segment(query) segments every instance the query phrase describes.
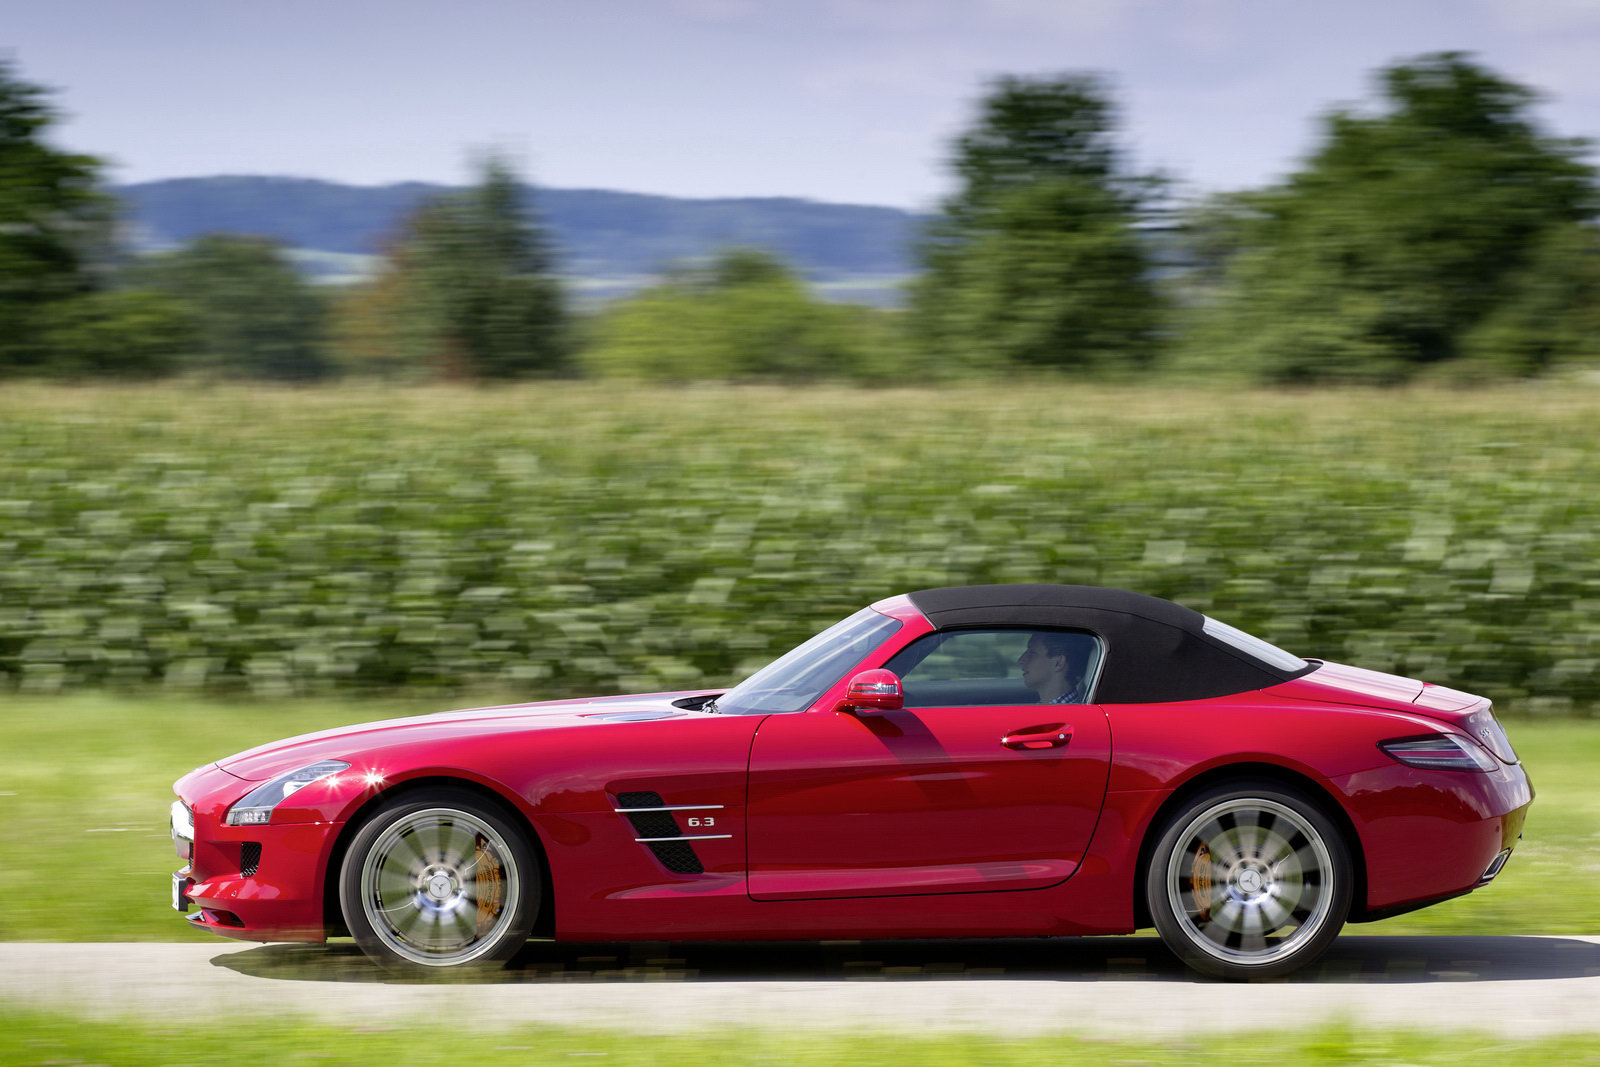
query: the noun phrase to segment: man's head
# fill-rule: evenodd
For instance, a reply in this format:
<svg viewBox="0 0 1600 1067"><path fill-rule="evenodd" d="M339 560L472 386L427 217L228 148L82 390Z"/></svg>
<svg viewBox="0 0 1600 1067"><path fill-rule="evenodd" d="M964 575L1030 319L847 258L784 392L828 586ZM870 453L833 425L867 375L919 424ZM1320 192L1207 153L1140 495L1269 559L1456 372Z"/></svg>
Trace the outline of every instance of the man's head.
<svg viewBox="0 0 1600 1067"><path fill-rule="evenodd" d="M1068 675L1070 660L1070 639L1067 635L1047 632L1032 633L1026 648L1017 661L1022 673L1023 684L1036 693L1042 702L1054 701L1072 688Z"/></svg>

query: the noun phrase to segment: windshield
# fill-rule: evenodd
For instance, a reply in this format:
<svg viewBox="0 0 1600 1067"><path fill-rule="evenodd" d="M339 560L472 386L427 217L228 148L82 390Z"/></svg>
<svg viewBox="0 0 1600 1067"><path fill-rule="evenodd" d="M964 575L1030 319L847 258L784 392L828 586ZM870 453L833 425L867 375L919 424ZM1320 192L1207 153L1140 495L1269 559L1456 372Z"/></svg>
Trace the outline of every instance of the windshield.
<svg viewBox="0 0 1600 1067"><path fill-rule="evenodd" d="M902 626L900 621L866 608L808 640L755 673L716 701L718 711L725 714L759 714L803 711L810 706L850 668L858 663Z"/></svg>

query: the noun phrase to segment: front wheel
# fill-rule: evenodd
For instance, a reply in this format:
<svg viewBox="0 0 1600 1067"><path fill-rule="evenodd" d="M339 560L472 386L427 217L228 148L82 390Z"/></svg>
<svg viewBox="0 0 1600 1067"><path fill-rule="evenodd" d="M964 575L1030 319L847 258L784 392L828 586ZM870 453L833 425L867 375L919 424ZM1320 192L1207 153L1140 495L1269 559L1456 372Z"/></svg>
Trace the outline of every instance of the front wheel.
<svg viewBox="0 0 1600 1067"><path fill-rule="evenodd" d="M401 796L376 810L354 836L342 864L339 886L341 907L348 929L364 952L382 966L399 971L460 967L485 967L503 963L526 942L538 912L541 885L535 854L525 832L498 806L460 789L431 789Z"/></svg>
<svg viewBox="0 0 1600 1067"><path fill-rule="evenodd" d="M1278 977L1315 961L1337 936L1348 914L1353 894L1353 864L1343 836L1331 820L1306 796L1274 783L1221 784L1197 795L1168 824L1155 849L1145 878L1148 909L1165 944L1189 966L1203 973L1234 980Z"/></svg>

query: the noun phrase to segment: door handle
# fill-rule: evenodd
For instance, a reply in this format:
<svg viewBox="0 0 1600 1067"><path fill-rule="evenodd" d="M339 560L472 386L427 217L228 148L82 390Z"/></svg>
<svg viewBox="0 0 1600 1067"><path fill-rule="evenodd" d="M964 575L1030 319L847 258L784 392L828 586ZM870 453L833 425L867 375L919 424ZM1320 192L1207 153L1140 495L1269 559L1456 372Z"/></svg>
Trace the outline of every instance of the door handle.
<svg viewBox="0 0 1600 1067"><path fill-rule="evenodd" d="M1060 747L1067 745L1070 741L1071 731L1069 727L1061 726L1042 731L1038 731L1008 734L1000 739L1002 746L1016 750L1030 750Z"/></svg>

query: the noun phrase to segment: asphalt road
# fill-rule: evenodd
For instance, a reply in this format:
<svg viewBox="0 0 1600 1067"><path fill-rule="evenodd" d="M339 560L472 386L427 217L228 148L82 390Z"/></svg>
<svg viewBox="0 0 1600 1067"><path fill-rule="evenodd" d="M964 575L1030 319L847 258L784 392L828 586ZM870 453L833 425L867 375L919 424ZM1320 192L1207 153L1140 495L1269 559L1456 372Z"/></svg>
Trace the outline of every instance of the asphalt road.
<svg viewBox="0 0 1600 1067"><path fill-rule="evenodd" d="M502 973L446 982L393 979L374 969L349 942L328 945L0 943L0 1000L19 1005L62 1007L103 1016L145 1015L166 1020L228 1018L244 1013L309 1016L348 1025L383 1026L414 1022L480 1028L529 1022L660 1032L741 1026L894 1031L975 1031L1015 1035L1056 1032L1151 1036L1314 1025L1334 1021L1382 1027L1472 1029L1518 1037L1577 1031L1600 1032L1600 937L1551 936L1411 937L1344 936L1316 968L1281 981L1244 985L1198 979L1177 966L1154 938L1091 938L1070 940L590 945L533 943Z"/></svg>

